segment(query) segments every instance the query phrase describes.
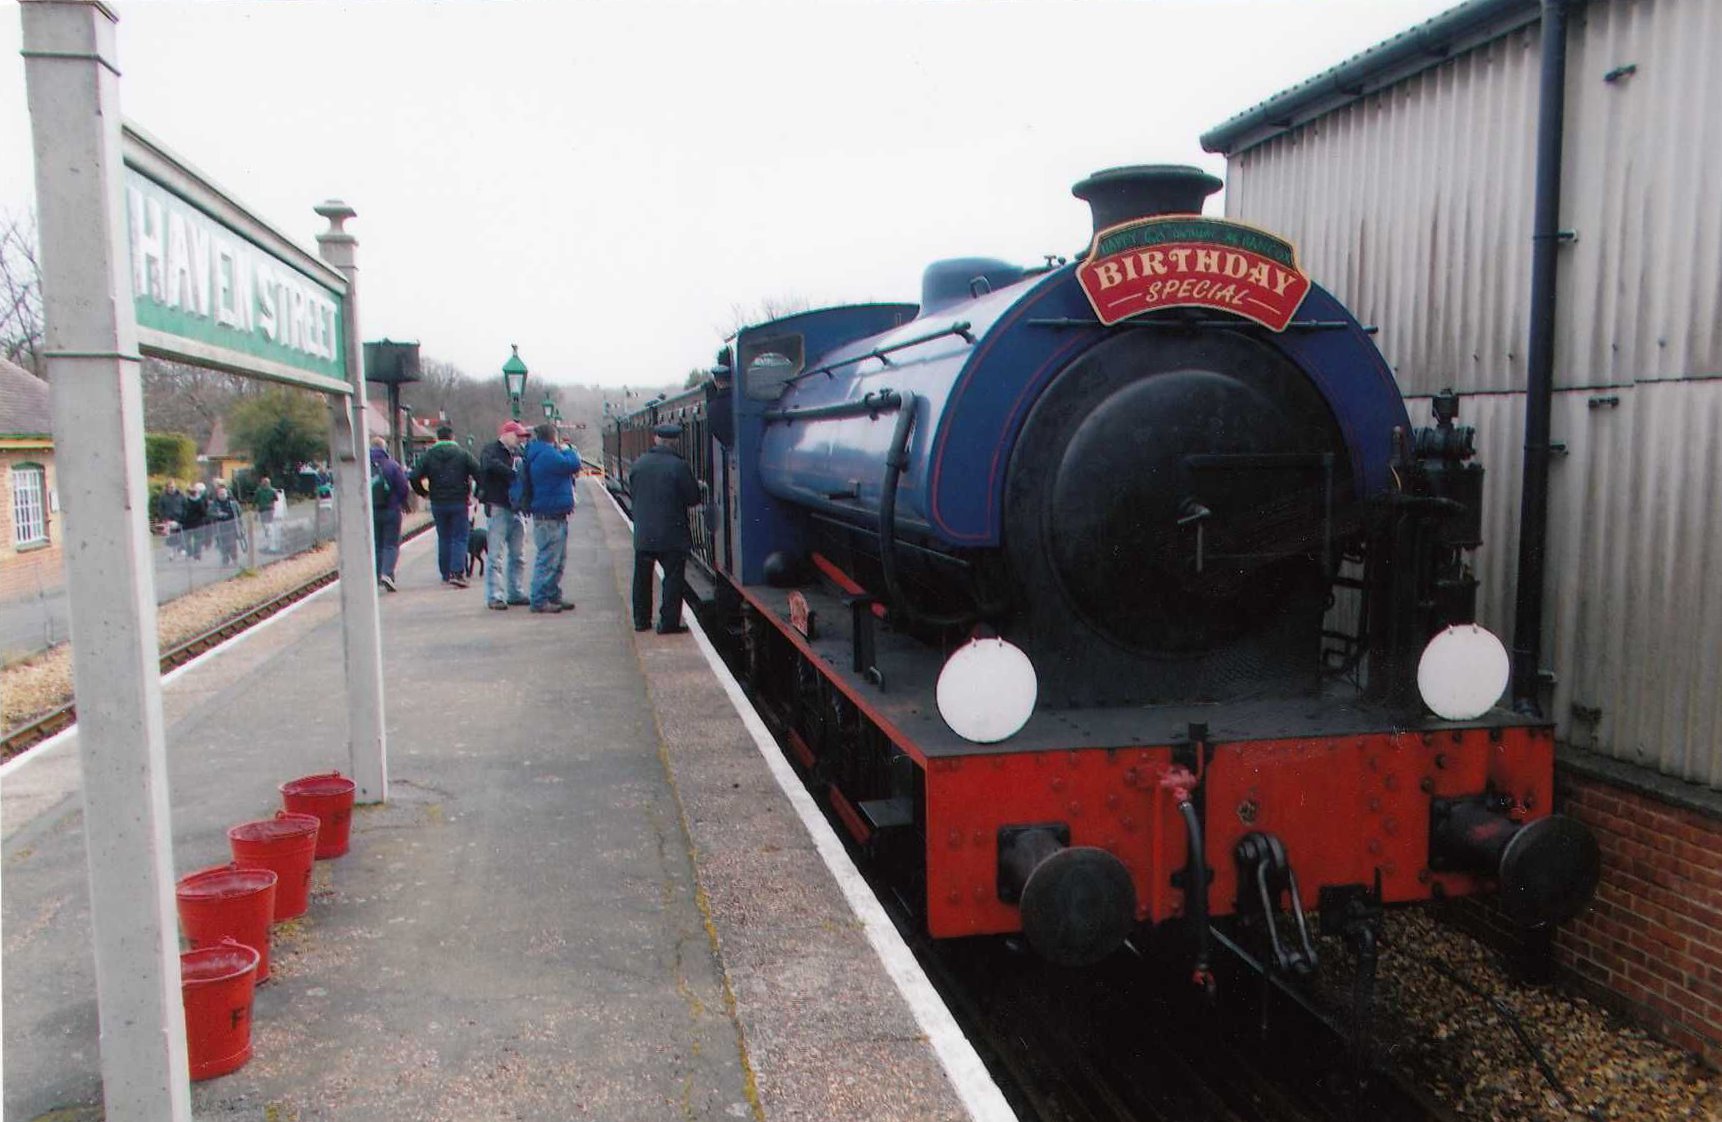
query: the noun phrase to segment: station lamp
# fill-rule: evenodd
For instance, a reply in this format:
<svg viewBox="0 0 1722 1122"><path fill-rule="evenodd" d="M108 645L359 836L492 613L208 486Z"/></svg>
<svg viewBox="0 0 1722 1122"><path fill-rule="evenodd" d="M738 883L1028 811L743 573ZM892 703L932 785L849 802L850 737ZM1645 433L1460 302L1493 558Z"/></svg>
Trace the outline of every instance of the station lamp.
<svg viewBox="0 0 1722 1122"><path fill-rule="evenodd" d="M553 398L547 396L542 403L545 419L548 421L554 421L559 419L559 411L556 403Z"/></svg>
<svg viewBox="0 0 1722 1122"><path fill-rule="evenodd" d="M521 401L525 389L528 373L528 368L518 355L518 345L511 344L512 354L502 367L502 373L511 408L513 420L520 419Z"/></svg>

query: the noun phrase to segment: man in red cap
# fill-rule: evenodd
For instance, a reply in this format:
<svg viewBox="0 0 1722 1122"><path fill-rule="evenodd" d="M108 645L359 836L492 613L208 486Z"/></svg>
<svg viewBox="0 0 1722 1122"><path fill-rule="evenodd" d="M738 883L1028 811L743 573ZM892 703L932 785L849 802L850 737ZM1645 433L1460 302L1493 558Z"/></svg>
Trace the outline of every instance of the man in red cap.
<svg viewBox="0 0 1722 1122"><path fill-rule="evenodd" d="M529 601L522 587L524 572L524 527L521 515L511 507L510 492L520 465L520 446L531 431L518 421L509 420L499 426L498 437L481 451L478 498L488 519L487 528L490 556L485 569L486 599L491 610L505 610L510 605L526 605Z"/></svg>

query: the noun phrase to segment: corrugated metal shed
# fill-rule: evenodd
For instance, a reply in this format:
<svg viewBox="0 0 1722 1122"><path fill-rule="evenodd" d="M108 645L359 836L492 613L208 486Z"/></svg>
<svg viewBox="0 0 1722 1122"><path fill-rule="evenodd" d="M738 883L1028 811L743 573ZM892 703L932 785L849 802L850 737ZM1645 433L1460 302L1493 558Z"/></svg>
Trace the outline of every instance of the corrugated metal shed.
<svg viewBox="0 0 1722 1122"><path fill-rule="evenodd" d="M1574 7L1569 29L1562 225L1578 233L1560 261L1553 438L1568 446L1552 470L1545 659L1558 675L1553 714L1572 743L1722 788L1722 524L1722 188L1722 4L1709 0L1595 0ZM1522 450L1538 46L1534 3L1476 0L1418 29L1415 43L1400 37L1227 123L1203 139L1228 151L1227 214L1292 237L1306 268L1380 330L1378 341L1408 394L1423 396L1449 384L1467 394L1462 419L1479 427L1480 456L1489 469L1484 547L1478 556L1481 618L1510 640Z"/></svg>

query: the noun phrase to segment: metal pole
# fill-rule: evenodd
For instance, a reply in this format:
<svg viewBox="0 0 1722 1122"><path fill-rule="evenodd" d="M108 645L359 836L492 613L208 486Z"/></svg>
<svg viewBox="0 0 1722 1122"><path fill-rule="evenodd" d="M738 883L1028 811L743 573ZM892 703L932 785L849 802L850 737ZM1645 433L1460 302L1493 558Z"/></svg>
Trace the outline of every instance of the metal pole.
<svg viewBox="0 0 1722 1122"><path fill-rule="evenodd" d="M1513 636L1513 695L1515 710L1540 715L1541 651L1554 365L1557 263L1561 239L1559 221L1566 50L1566 0L1542 0L1541 67L1536 152L1531 285L1531 318L1527 357L1527 387L1515 626Z"/></svg>
<svg viewBox="0 0 1722 1122"><path fill-rule="evenodd" d="M346 677L349 709L350 767L358 803L379 803L387 799L386 733L377 585L375 579L374 540L369 493L369 449L365 413L365 387L357 296L356 237L344 230L344 222L357 213L350 207L334 199L313 209L329 221L329 230L317 235L320 257L340 272L346 281L344 329L347 371L353 393L331 400L333 466Z"/></svg>
<svg viewBox="0 0 1722 1122"><path fill-rule="evenodd" d="M191 1110L173 890L172 837L160 682L154 574L148 531L141 381L122 196L121 118L113 13L99 3L28 0L21 7L27 88L35 155L48 373L51 386L71 630L98 1009L105 1118L110 1122L189 1122Z"/></svg>

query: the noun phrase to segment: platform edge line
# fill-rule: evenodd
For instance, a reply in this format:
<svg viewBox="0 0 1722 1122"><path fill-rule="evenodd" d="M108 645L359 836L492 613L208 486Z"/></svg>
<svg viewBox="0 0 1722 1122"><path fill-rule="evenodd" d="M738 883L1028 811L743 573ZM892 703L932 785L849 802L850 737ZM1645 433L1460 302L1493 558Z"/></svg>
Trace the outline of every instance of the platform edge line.
<svg viewBox="0 0 1722 1122"><path fill-rule="evenodd" d="M938 996L931 983L818 808L792 771L733 675L719 657L696 616L685 618L701 651L783 794L790 802L870 942L931 1045L960 1101L974 1122L1020 1122L975 1049ZM625 524L633 525L609 491L604 494Z"/></svg>

